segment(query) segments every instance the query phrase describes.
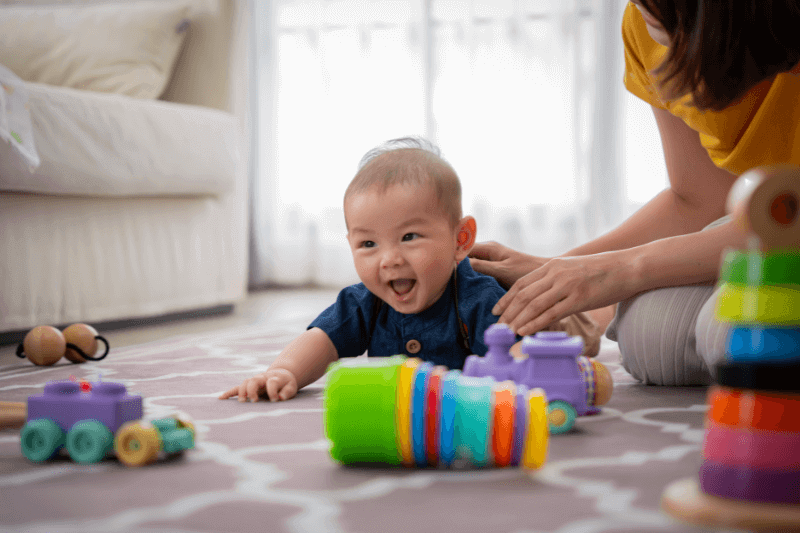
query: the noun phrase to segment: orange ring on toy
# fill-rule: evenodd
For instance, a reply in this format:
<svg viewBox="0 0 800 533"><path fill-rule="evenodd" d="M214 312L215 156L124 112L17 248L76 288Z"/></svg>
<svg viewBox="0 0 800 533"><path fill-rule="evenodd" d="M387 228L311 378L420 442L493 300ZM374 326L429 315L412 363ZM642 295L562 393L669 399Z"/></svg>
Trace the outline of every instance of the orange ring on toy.
<svg viewBox="0 0 800 533"><path fill-rule="evenodd" d="M495 466L504 467L510 465L512 455L515 415L515 406L516 388L513 382L505 381L496 385L494 391L494 412L492 434L492 448Z"/></svg>
<svg viewBox="0 0 800 533"><path fill-rule="evenodd" d="M784 393L775 393L713 386L709 391L708 398L709 408L707 416L709 420L721 425L766 430L800 432L800 394Z"/></svg>

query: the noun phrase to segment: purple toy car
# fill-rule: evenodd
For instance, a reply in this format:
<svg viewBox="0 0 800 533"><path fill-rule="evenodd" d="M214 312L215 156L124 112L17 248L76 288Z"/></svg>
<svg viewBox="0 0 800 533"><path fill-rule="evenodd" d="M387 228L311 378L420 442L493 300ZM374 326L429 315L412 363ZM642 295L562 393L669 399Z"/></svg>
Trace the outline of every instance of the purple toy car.
<svg viewBox="0 0 800 533"><path fill-rule="evenodd" d="M72 460L81 463L94 463L102 460L113 447L120 460L132 467L153 462L160 451L177 453L194 446L194 429L190 423L174 418L154 420L148 425L133 422L142 418L142 396L128 394L124 384L116 382L97 382L90 384L89 390L82 390L78 382L66 381L48 381L42 394L29 396L27 406L27 422L21 430L21 446L23 454L32 462L43 462L54 456L61 448L65 448Z"/></svg>
<svg viewBox="0 0 800 533"><path fill-rule="evenodd" d="M515 359L509 351L516 341L516 336L506 324L494 324L485 331L484 338L489 349L483 358L473 354L466 359L463 369L463 375L480 377L489 376L498 381L510 380L528 387L545 389L548 401L548 420L551 433L564 433L573 427L576 417L598 413L600 409L596 406L605 404L611 396L613 384L609 371L602 363L582 356L583 340L576 336L571 337L563 331L543 332L523 338L521 351L529 357L525 359Z"/></svg>

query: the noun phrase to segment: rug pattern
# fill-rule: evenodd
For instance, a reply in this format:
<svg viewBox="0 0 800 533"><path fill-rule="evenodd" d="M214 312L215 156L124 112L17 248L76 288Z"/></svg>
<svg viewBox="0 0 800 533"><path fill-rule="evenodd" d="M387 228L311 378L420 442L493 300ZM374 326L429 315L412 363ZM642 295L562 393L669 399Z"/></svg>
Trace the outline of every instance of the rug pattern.
<svg viewBox="0 0 800 533"><path fill-rule="evenodd" d="M579 418L574 432L551 437L547 465L532 474L519 469L454 470L340 466L330 459L322 425L322 394L325 378L301 391L295 399L283 403L222 401L216 397L223 390L264 369L311 318L301 313L288 321L173 339L115 350L102 362L74 365L64 362L42 369L20 359L0 367L0 400L20 401L40 391L48 380L70 378L120 381L145 399L145 418L157 418L177 414L187 415L194 421L199 439L194 451L141 468L129 468L113 458L94 465L79 465L60 457L40 466L30 463L21 455L18 430L0 431L0 531L50 532L315 532L430 531L545 533L634 531L689 532L698 530L675 522L658 509L661 492L671 481L695 475L700 467L706 392L703 388L656 388L638 384L621 368L616 344L604 340L599 358L610 367L615 381L614 396L600 415Z"/></svg>

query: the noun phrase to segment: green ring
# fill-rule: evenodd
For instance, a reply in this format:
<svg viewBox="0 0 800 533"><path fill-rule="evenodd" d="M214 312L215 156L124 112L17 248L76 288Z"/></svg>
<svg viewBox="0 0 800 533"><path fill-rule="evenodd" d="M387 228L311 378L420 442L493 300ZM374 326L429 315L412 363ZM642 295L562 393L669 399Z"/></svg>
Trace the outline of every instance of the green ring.
<svg viewBox="0 0 800 533"><path fill-rule="evenodd" d="M780 286L784 285L793 286L800 285L800 250L766 253L736 250L728 253L725 258L720 272L720 282L731 283L743 285L775 285ZM748 275L749 267L755 273ZM758 278L751 281L750 276L754 275Z"/></svg>
<svg viewBox="0 0 800 533"><path fill-rule="evenodd" d="M97 420L91 419L86 419L78 422L72 426L66 437L66 448L72 460L78 463L89 464L96 463L103 459L113 446L114 437L110 430L103 424Z"/></svg>
<svg viewBox="0 0 800 533"><path fill-rule="evenodd" d="M51 458L64 445L65 439L65 435L62 429L51 419L43 418L30 421L23 426L20 436L21 449L24 456L31 461L36 462L42 462Z"/></svg>
<svg viewBox="0 0 800 533"><path fill-rule="evenodd" d="M719 321L744 324L766 324L779 326L790 325L800 325L800 290L796 289L774 286L766 286L750 287L743 285L725 283L720 286L721 290L716 305L716 315Z"/></svg>
<svg viewBox="0 0 800 533"><path fill-rule="evenodd" d="M359 463L378 463L401 464L401 454L397 446L396 433L395 407L397 399L397 380L400 367L407 358L401 354L387 358L361 358L338 361L330 366L323 398L325 435L331 442L330 454L333 459L344 464Z"/></svg>

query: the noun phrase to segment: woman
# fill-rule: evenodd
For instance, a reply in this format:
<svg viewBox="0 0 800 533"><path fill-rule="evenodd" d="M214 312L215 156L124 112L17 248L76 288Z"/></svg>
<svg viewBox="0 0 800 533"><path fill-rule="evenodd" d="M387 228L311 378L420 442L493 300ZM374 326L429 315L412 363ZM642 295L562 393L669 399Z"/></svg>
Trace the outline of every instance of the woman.
<svg viewBox="0 0 800 533"><path fill-rule="evenodd" d="M699 385L711 383L713 366L723 357L726 328L714 320L714 286L724 249L745 247L746 238L725 215L725 200L736 177L752 167L784 163L800 164L800 31L800 0L633 0L626 8L622 27L626 63L625 88L651 105L661 137L670 186L611 232L553 259L525 255L495 243L478 243L471 254L473 269L493 276L510 289L494 311L519 334L531 334L576 313L587 310L603 328L617 306L606 335L619 343L624 367L642 382L665 385Z"/></svg>

